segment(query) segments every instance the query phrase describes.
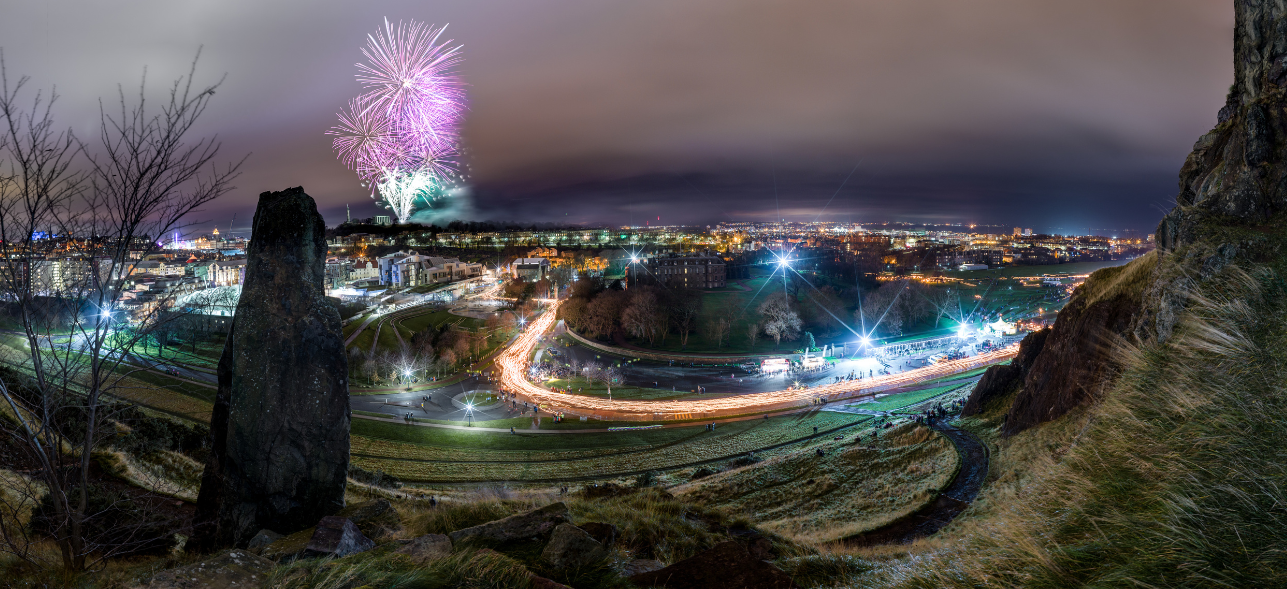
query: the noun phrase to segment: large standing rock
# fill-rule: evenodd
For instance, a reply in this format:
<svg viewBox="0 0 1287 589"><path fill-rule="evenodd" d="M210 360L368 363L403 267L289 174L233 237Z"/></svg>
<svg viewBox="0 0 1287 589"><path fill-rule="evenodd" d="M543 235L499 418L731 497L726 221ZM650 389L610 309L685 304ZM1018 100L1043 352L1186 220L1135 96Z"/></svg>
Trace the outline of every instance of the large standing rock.
<svg viewBox="0 0 1287 589"><path fill-rule="evenodd" d="M245 544L260 529L267 528L287 534L312 526L320 516L333 514L343 507L349 456L350 411L347 384L347 363L338 312L324 297L325 226L312 198L299 187L261 194L254 221L242 291L218 369L219 386L211 422L211 450L198 500L196 543L202 549Z"/></svg>

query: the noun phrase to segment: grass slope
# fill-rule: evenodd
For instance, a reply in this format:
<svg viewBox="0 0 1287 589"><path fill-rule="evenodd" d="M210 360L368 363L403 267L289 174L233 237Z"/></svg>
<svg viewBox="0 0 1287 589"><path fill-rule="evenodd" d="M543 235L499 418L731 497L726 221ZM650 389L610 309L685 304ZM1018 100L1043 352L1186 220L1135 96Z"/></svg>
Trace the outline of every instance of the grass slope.
<svg viewBox="0 0 1287 589"><path fill-rule="evenodd" d="M939 491L951 482L959 466L959 456L950 442L929 428L911 423L889 430L874 445L867 439L860 446L850 440L817 444L746 467L720 473L674 489L677 495L745 517L763 528L803 543L827 543L880 527L913 512L934 499ZM824 448L825 457L816 456L817 448Z"/></svg>

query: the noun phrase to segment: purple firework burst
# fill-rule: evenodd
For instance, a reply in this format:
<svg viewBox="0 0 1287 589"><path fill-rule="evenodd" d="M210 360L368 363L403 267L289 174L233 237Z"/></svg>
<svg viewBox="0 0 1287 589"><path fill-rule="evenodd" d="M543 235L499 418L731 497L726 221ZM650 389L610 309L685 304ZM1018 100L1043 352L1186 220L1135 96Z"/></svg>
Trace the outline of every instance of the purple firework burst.
<svg viewBox="0 0 1287 589"><path fill-rule="evenodd" d="M411 202L420 196L387 187L426 184L393 182L389 179L427 175L429 184L440 187L456 179L460 120L465 112L465 95L462 82L453 70L462 60L460 46L448 41L440 42L445 27L437 28L413 21L392 25L386 20L384 30L368 38L368 45L361 51L370 63L359 63L357 79L366 91L350 102L346 110L338 114L339 125L327 132L335 137L333 145L343 163L358 174L374 193L378 189L390 208L410 214Z"/></svg>

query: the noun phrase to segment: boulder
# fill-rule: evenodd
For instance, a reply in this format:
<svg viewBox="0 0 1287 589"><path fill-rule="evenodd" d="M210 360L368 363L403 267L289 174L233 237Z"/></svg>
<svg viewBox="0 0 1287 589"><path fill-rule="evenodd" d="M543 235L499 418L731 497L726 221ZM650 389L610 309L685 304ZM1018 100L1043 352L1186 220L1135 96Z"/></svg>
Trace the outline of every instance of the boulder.
<svg viewBox="0 0 1287 589"><path fill-rule="evenodd" d="M257 554L262 554L263 550L276 541L284 537L273 530L263 529L258 532L247 544L247 550Z"/></svg>
<svg viewBox="0 0 1287 589"><path fill-rule="evenodd" d="M374 542L364 536L354 523L349 519L336 516L326 516L320 520L306 548L308 554L341 557L366 551L374 547Z"/></svg>
<svg viewBox="0 0 1287 589"><path fill-rule="evenodd" d="M632 559L624 564L621 575L624 577L631 577L645 573L662 569L666 567L661 561L653 559Z"/></svg>
<svg viewBox="0 0 1287 589"><path fill-rule="evenodd" d="M276 566L274 562L246 551L233 549L219 553L208 559L158 573L145 581L133 587L133 589L221 589L246 588L260 586Z"/></svg>
<svg viewBox="0 0 1287 589"><path fill-rule="evenodd" d="M606 548L610 549L613 545L618 534L618 530L615 525L597 522L589 522L578 526Z"/></svg>
<svg viewBox="0 0 1287 589"><path fill-rule="evenodd" d="M413 539L395 552L399 554L404 554L421 564L425 564L446 556L450 555L452 551L452 542L447 536L440 534L428 534Z"/></svg>
<svg viewBox="0 0 1287 589"><path fill-rule="evenodd" d="M298 557L303 555L316 528L308 528L279 539L262 548L260 555L271 560L281 563L291 562Z"/></svg>
<svg viewBox="0 0 1287 589"><path fill-rule="evenodd" d="M786 573L770 564L753 557L744 545L736 541L725 541L708 550L659 570L639 574L629 577L630 582L640 587L663 587L674 589L793 589L798 587Z"/></svg>
<svg viewBox="0 0 1287 589"><path fill-rule="evenodd" d="M541 559L555 569L574 569L582 567L602 559L607 555L607 551L601 543L581 528L569 523L564 523L555 527L550 539L541 554Z"/></svg>
<svg viewBox="0 0 1287 589"><path fill-rule="evenodd" d="M535 510L449 533L452 543L458 545L465 542L481 541L486 542L503 542L526 539L544 535L552 531L556 526L568 520L568 510L565 504L559 502Z"/></svg>
<svg viewBox="0 0 1287 589"><path fill-rule="evenodd" d="M349 457L350 408L348 398L347 361L338 311L324 296L325 225L312 198L299 187L261 194L255 216L241 293L218 367L218 387L212 414L210 453L202 479L194 532L194 547L200 550L247 543L259 529L268 528L289 534L312 525L319 515L331 515L343 508Z"/></svg>
<svg viewBox="0 0 1287 589"><path fill-rule="evenodd" d="M346 517L355 524L363 534L370 538L377 540L402 530L400 513L385 498L372 501L346 507L335 515L342 517Z"/></svg>

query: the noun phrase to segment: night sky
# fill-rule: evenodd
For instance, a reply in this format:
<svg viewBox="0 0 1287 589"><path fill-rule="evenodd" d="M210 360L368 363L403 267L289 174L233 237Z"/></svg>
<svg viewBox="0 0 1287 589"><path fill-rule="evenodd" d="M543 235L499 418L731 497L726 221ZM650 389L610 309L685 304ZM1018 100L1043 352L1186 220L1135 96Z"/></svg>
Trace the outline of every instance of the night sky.
<svg viewBox="0 0 1287 589"><path fill-rule="evenodd" d="M227 77L198 131L220 134L228 160L251 152L235 191L199 215L200 226L247 227L258 193L302 184L332 224L342 220L347 202L360 217L379 211L357 179L335 159L325 133L346 101L361 90L353 78L364 40L388 18L450 23L448 35L464 45L470 110L464 132L472 186L441 216L527 222L704 224L727 220L976 222L1010 224L1063 233L1152 228L1173 202L1178 171L1193 142L1211 127L1232 78L1232 4L1213 0L810 0L653 0L626 3L595 0L318 1L312 0L124 1L0 0L0 37L10 76L29 74L35 87L58 86L58 120L86 138L94 135L99 96L114 100L118 82L134 90L146 65L153 96L186 70L199 45L204 45L198 80Z"/></svg>

